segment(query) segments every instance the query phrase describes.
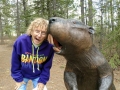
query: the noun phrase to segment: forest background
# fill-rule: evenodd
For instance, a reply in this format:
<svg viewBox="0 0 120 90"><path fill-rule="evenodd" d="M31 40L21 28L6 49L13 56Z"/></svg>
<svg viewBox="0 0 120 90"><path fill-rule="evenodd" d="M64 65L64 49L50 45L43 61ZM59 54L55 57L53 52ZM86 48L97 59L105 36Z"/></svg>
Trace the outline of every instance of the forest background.
<svg viewBox="0 0 120 90"><path fill-rule="evenodd" d="M93 41L94 43L100 50L105 56L109 63L112 67L113 69L117 69L120 65L120 0L0 0L0 44L5 44L8 39L13 39L24 33L25 33L26 30L29 24L33 19L37 17L41 17L47 19L54 16L66 18L71 18L76 19L81 21L87 25L91 26L95 29L95 33L93 36Z"/></svg>

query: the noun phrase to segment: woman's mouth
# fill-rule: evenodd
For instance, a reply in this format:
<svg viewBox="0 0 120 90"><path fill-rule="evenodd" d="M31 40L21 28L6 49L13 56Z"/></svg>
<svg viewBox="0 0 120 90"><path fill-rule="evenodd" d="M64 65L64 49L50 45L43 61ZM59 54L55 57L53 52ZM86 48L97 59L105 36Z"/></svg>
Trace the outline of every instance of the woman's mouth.
<svg viewBox="0 0 120 90"><path fill-rule="evenodd" d="M33 38L33 40L34 44L38 45L38 44L42 43L42 40L37 38Z"/></svg>
<svg viewBox="0 0 120 90"><path fill-rule="evenodd" d="M35 38L35 40L40 41L38 38Z"/></svg>

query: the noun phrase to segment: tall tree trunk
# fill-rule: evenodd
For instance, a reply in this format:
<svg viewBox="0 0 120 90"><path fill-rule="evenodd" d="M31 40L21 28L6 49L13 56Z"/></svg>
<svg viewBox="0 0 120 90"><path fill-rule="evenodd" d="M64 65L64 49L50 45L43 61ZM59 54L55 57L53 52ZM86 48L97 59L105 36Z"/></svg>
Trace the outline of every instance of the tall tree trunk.
<svg viewBox="0 0 120 90"><path fill-rule="evenodd" d="M103 0L101 0L101 26L100 35L99 48L101 50L102 50L103 38Z"/></svg>
<svg viewBox="0 0 120 90"><path fill-rule="evenodd" d="M16 2L17 8L17 19L16 17L17 22L16 25L17 23L16 27L17 33L17 38L20 34L20 22L19 9L18 0L17 0L17 4Z"/></svg>
<svg viewBox="0 0 120 90"><path fill-rule="evenodd" d="M55 18L56 15L56 11L55 13L56 7L56 0L53 0L53 15Z"/></svg>
<svg viewBox="0 0 120 90"><path fill-rule="evenodd" d="M42 10L41 8L42 11L40 12L41 14L41 16L43 16L45 11L44 7L45 8L44 2L46 1L42 0L41 0L41 4L42 8L41 6Z"/></svg>
<svg viewBox="0 0 120 90"><path fill-rule="evenodd" d="M47 0L47 8L48 16L48 20L51 16L51 12L50 11L51 9L50 4L50 0Z"/></svg>
<svg viewBox="0 0 120 90"><path fill-rule="evenodd" d="M27 28L28 24L28 18L25 16L27 15L26 10L26 0L23 0L23 3L24 13L25 25Z"/></svg>
<svg viewBox="0 0 120 90"><path fill-rule="evenodd" d="M110 4L111 8L110 10L111 16L111 27L113 31L114 29L114 20L113 15L114 17L113 9L113 5L112 1L114 0L110 0Z"/></svg>
<svg viewBox="0 0 120 90"><path fill-rule="evenodd" d="M88 12L88 20L89 18L88 25L92 27L93 27L93 9L92 0L88 0L88 9L89 7ZM94 41L93 38L94 40L93 35L93 33L92 35L91 33L92 41Z"/></svg>
<svg viewBox="0 0 120 90"><path fill-rule="evenodd" d="M67 16L66 14L67 19L69 17L68 12L68 8L69 0L67 0L66 8L67 6L66 10Z"/></svg>
<svg viewBox="0 0 120 90"><path fill-rule="evenodd" d="M1 12L0 14L0 26L1 38L0 36L1 42L0 43L3 44L4 44L3 35L2 23L1 16Z"/></svg>
<svg viewBox="0 0 120 90"><path fill-rule="evenodd" d="M86 0L84 1L85 5L85 13L84 11L85 19L85 24L87 25L88 24L87 15L87 7L88 9L87 5L87 1Z"/></svg>
<svg viewBox="0 0 120 90"><path fill-rule="evenodd" d="M83 23L85 23L84 16L84 0L80 0L81 8L81 19Z"/></svg>
<svg viewBox="0 0 120 90"><path fill-rule="evenodd" d="M117 13L118 17L117 15L118 20L117 21L117 26L119 27L115 28L119 31L120 31L120 11L119 4L120 6L120 1L118 1L117 4L117 10L118 12ZM118 37L116 41L117 41L117 45L116 49L117 53L119 56L119 61L120 59L120 38ZM120 34L120 33L119 32L119 34Z"/></svg>
<svg viewBox="0 0 120 90"><path fill-rule="evenodd" d="M89 7L88 12L88 17L89 19L88 24L89 26L93 26L93 9L92 4L92 0L88 0L88 9Z"/></svg>

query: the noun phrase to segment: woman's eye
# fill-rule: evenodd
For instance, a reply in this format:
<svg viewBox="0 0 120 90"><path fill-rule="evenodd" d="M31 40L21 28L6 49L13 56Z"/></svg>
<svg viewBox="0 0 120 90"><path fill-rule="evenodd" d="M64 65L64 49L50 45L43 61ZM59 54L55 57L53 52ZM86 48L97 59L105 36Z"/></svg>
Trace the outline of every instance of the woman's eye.
<svg viewBox="0 0 120 90"><path fill-rule="evenodd" d="M45 32L40 32L45 35L47 33Z"/></svg>
<svg viewBox="0 0 120 90"><path fill-rule="evenodd" d="M39 30L35 30L36 34L37 33L41 32Z"/></svg>

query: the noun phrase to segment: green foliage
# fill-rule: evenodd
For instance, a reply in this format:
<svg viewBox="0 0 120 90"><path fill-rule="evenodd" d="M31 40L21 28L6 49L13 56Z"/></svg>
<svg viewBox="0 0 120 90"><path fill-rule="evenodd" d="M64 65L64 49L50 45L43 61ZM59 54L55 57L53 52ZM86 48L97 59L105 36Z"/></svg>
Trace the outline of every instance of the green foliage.
<svg viewBox="0 0 120 90"><path fill-rule="evenodd" d="M114 28L116 29L107 34L105 41L104 39L103 50L102 51L105 56L109 62L112 68L117 68L120 64L120 31L119 33L120 29L119 30L120 27L118 26L117 26Z"/></svg>
<svg viewBox="0 0 120 90"><path fill-rule="evenodd" d="M103 32L103 38L104 36L102 46L103 46L102 48L102 52L105 56L108 61L113 68L117 68L120 64L120 24L119 17L120 19L119 14L119 6L118 2L119 4L120 2L111 0L107 0L101 8L103 11L102 16L103 14L103 23L101 26L101 15L98 15L98 18L94 20L96 21L94 22L98 22L94 25L96 25L98 29L97 32L96 37L97 35L97 39L100 34L101 30L100 26L101 27L102 26L104 31ZM114 15L114 19L113 17Z"/></svg>
<svg viewBox="0 0 120 90"><path fill-rule="evenodd" d="M37 17L41 17L40 16L45 18L54 17L52 16L62 17L66 18L68 13L68 8L69 10L72 6L73 2L73 0L43 0L45 1L41 0L40 0L33 1L34 5L33 3L34 7L33 5L34 11L35 13L33 14Z"/></svg>
<svg viewBox="0 0 120 90"><path fill-rule="evenodd" d="M11 22L12 24L11 20L12 21L11 17L12 19L11 10L12 6L10 4L8 0L1 0L0 3L0 7L1 5L0 10L2 22L1 20L2 27L0 28L2 28L2 32L0 32L4 35L2 36L8 36L8 38L11 34L12 27Z"/></svg>
<svg viewBox="0 0 120 90"><path fill-rule="evenodd" d="M109 63L113 69L117 68L118 65L120 65L120 61L119 56L116 52L113 56L112 58L111 56Z"/></svg>

